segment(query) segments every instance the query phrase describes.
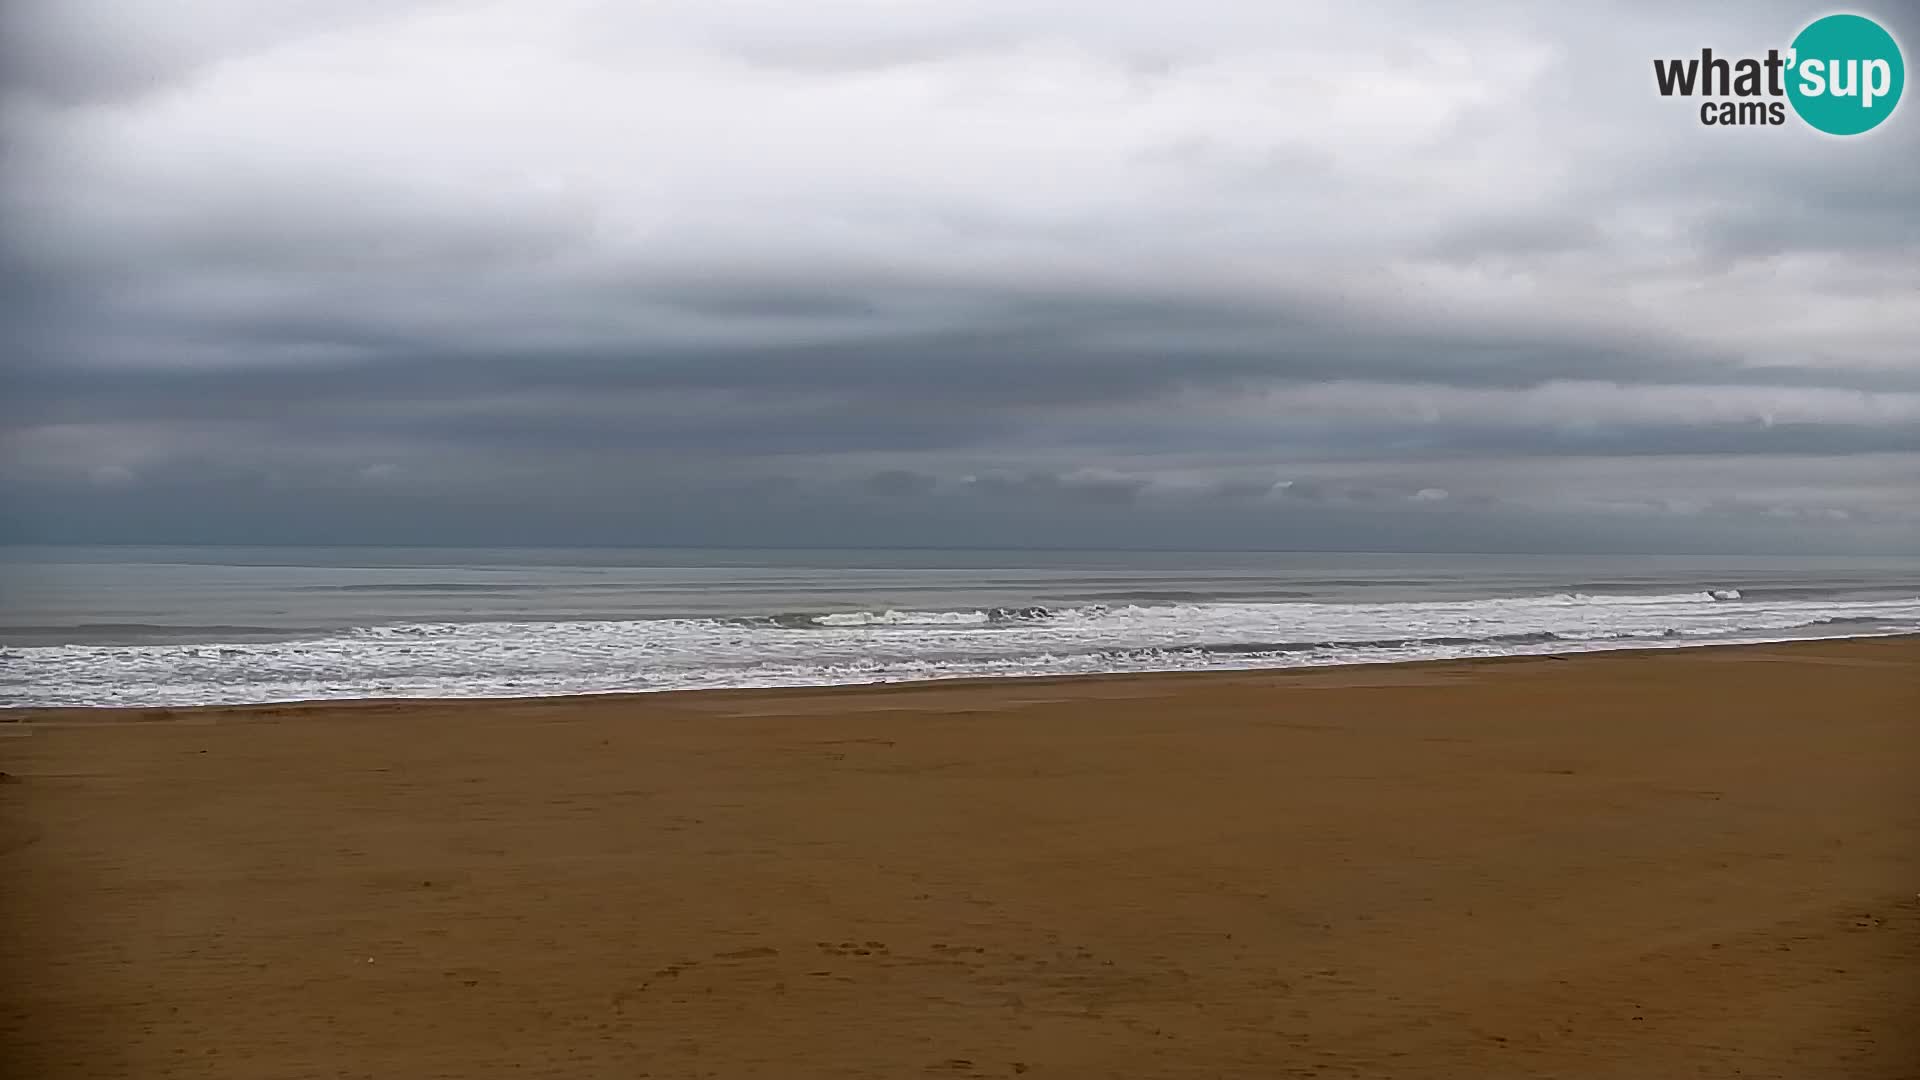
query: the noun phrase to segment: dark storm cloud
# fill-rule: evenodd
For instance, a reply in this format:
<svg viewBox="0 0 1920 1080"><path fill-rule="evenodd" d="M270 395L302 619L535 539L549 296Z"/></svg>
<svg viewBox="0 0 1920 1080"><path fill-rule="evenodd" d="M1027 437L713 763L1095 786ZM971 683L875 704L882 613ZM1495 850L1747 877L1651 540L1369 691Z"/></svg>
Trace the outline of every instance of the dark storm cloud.
<svg viewBox="0 0 1920 1080"><path fill-rule="evenodd" d="M1277 484L1282 483L1270 476L1257 476L1245 477L1227 476L1212 482L1209 492L1220 499L1254 499L1263 498L1273 493Z"/></svg>
<svg viewBox="0 0 1920 1080"><path fill-rule="evenodd" d="M891 497L920 495L931 491L938 483L938 477L903 469L887 469L870 474L863 482L864 489L872 494Z"/></svg>
<svg viewBox="0 0 1920 1080"><path fill-rule="evenodd" d="M1554 14L1512 4L1305 15L1218 0L1176 13L1003 3L788 8L771 4L270 4L185 0L128 11L78 0L10 7L0 81L0 317L8 344L0 423L0 490L18 532L123 539L230 532L487 536L489 517L535 507L544 540L958 542L978 514L1035 543L1334 544L1389 528L1407 544L1632 543L1900 546L1920 514L1910 462L1920 450L1920 217L1910 196L1920 137L1910 106L1871 138L1824 141L1801 129L1712 132L1649 86L1650 57L1781 44L1807 13L1787 4L1709 16L1646 3Z"/></svg>
<svg viewBox="0 0 1920 1080"><path fill-rule="evenodd" d="M0 7L0 89L28 100L67 105L121 104L168 90L212 64L263 51L312 35L351 27L381 13L425 7L421 0L281 0L268 4L237 0L180 0L164 5L127 5L108 0L21 0Z"/></svg>
<svg viewBox="0 0 1920 1080"><path fill-rule="evenodd" d="M1604 235L1593 221L1578 216L1514 215L1465 222L1438 236L1425 252L1436 259L1454 262L1470 263L1490 257L1519 257L1583 253L1600 244Z"/></svg>
<svg viewBox="0 0 1920 1080"><path fill-rule="evenodd" d="M1149 486L1150 481L1143 477L1122 475L1100 470L1079 470L1065 473L1034 471L1017 474L994 472L967 478L967 485L970 490L986 496L1110 504L1132 503Z"/></svg>

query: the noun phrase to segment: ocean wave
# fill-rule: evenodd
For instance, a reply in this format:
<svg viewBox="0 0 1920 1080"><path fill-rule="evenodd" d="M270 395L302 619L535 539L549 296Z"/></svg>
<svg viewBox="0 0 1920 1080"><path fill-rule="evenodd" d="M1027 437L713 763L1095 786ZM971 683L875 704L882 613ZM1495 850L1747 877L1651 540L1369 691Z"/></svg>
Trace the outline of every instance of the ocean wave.
<svg viewBox="0 0 1920 1080"><path fill-rule="evenodd" d="M983 610L942 611L907 611L895 610L830 613L808 617L807 621L812 625L828 627L905 626L917 627L938 626L963 626L1028 622L1049 618L1055 613L1042 606L996 607Z"/></svg>
<svg viewBox="0 0 1920 1080"><path fill-rule="evenodd" d="M1540 631L1484 635L1486 636L1452 635L1417 637L1395 637L1351 640L1332 640L1218 643L1190 647L1196 652L1218 655L1273 655L1308 652L1318 649L1340 648L1362 650L1383 650L1467 646L1534 645L1563 639L1552 632Z"/></svg>
<svg viewBox="0 0 1920 1080"><path fill-rule="evenodd" d="M1858 635L1920 631L1920 597L1758 601L1725 588L1683 592L1600 595L1575 592L1474 600L1355 602L1278 601L1046 606L1016 603L949 611L880 608L762 616L558 621L426 622L363 627L288 640L32 645L0 649L0 703L11 705L179 705L321 698L424 696L474 697L818 684L927 678L1273 667Z"/></svg>
<svg viewBox="0 0 1920 1080"><path fill-rule="evenodd" d="M287 586L287 591L295 593L384 593L407 594L453 593L476 593L491 594L538 590L545 586L517 583L405 582L359 583L304 585Z"/></svg>
<svg viewBox="0 0 1920 1080"><path fill-rule="evenodd" d="M792 629L979 626L1024 623L1053 619L1086 621L1191 616L1212 611L1291 607L1302 611L1329 611L1354 607L1423 609L1446 608L1469 610L1479 607L1522 606L1633 606L1708 603L1741 599L1737 589L1714 589L1683 593L1610 595L1575 592L1485 600L1383 602L1363 605L1264 598L1256 601L1195 601L1180 593L1134 595L1126 603L1099 603L1055 607L1024 605L955 610L915 610L889 609L821 612L787 612L770 615L737 617L721 620L740 625L773 625Z"/></svg>

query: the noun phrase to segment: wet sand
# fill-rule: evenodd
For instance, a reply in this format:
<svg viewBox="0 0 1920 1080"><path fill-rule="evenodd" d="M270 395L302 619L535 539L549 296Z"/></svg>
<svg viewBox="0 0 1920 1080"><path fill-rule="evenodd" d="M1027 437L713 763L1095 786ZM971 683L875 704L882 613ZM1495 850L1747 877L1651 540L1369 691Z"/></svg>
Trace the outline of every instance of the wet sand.
<svg viewBox="0 0 1920 1080"><path fill-rule="evenodd" d="M1499 1077L1915 1077L1920 1061L1920 639L1885 640L1275 673L1132 677L500 702L421 702L6 715L0 727L0 980L0 1072L21 1077Z"/></svg>

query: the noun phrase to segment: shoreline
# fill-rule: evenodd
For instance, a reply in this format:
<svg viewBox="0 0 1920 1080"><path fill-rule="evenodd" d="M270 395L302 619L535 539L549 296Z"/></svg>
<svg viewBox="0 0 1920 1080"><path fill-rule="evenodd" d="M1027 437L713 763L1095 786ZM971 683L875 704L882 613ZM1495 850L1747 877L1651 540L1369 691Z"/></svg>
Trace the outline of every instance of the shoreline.
<svg viewBox="0 0 1920 1080"><path fill-rule="evenodd" d="M1836 642L1905 640L1920 641L1920 632L1902 631L1887 633L1785 638L1761 641L1711 642L1507 653L1498 655L1282 666L989 676L973 675L880 681L732 687L715 687L470 697L354 697L289 699L239 703L136 706L0 706L0 725L52 726L67 723L160 723L175 719L174 713L195 716L255 711L382 709L405 705L465 706L555 704L672 698L687 695L803 695L936 687L983 687L1004 684L1034 685L1100 683L1111 681L1246 678L1389 669L1417 669L1440 665L1490 665L1534 661L1576 662L1595 657L1645 657L1677 652L1774 649Z"/></svg>

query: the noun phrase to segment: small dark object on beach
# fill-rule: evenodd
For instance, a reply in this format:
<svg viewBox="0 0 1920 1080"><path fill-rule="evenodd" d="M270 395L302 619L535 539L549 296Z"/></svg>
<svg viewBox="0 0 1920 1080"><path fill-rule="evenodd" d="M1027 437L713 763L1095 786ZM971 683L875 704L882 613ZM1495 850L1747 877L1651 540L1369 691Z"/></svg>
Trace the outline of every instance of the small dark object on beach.
<svg viewBox="0 0 1920 1080"><path fill-rule="evenodd" d="M0 770L0 784L16 784L21 782L21 778L6 772Z"/></svg>

